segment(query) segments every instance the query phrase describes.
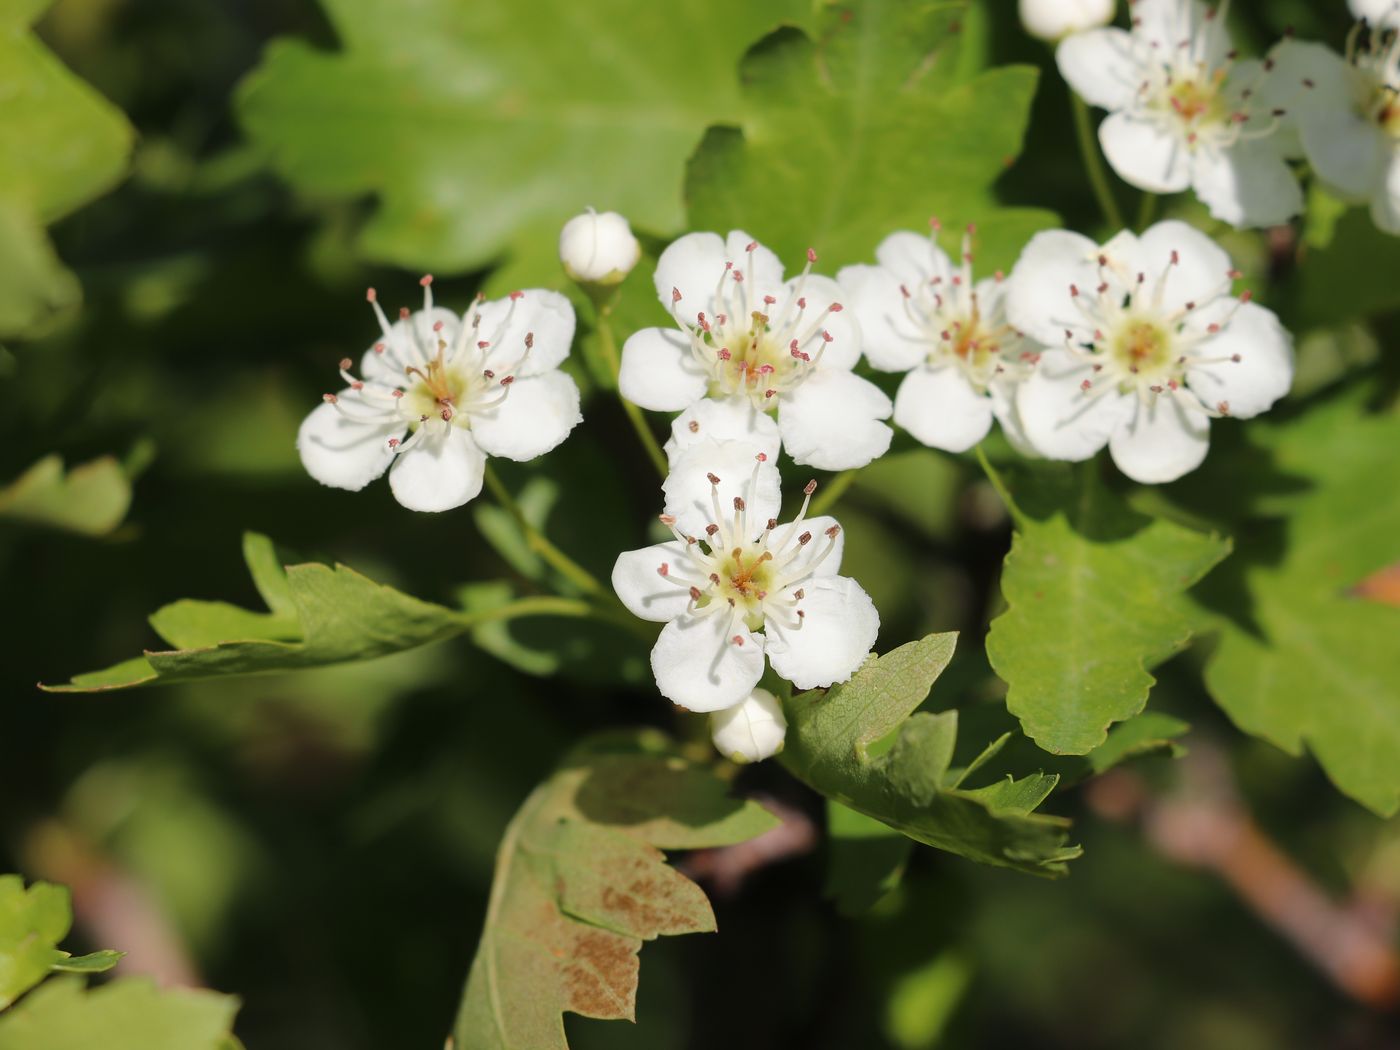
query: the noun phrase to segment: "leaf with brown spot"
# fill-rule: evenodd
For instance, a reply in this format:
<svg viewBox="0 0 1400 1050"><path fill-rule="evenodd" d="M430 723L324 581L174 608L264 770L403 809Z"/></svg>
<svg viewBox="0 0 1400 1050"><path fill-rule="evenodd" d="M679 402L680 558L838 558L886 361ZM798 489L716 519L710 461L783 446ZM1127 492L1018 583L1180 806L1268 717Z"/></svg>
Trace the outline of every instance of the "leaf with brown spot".
<svg viewBox="0 0 1400 1050"><path fill-rule="evenodd" d="M771 829L777 819L760 805L727 797L725 783L676 756L659 734L596 737L571 754L558 770L530 795L508 827L498 853L495 877L482 935L453 1032L456 1047L489 1050L567 1050L562 1014L566 1011L597 1019L634 1019L641 943L661 935L714 931L712 908L698 886L666 864L662 849L734 845Z"/></svg>

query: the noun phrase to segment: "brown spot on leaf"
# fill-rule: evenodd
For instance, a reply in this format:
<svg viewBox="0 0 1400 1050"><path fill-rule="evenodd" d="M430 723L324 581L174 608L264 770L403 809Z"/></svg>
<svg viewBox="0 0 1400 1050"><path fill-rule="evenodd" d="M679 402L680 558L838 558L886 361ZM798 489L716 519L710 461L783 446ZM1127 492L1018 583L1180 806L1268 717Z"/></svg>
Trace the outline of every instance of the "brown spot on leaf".
<svg viewBox="0 0 1400 1050"><path fill-rule="evenodd" d="M564 1009L592 1018L633 1020L639 968L637 954L641 942L608 931L580 926L574 936L569 962L561 968L561 982L565 998Z"/></svg>

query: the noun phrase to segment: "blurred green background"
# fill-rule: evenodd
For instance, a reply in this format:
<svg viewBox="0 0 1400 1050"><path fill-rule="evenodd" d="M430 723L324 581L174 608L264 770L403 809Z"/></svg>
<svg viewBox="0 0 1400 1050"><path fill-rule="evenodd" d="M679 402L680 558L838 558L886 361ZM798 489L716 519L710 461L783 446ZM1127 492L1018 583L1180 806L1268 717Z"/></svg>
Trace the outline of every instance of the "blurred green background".
<svg viewBox="0 0 1400 1050"><path fill-rule="evenodd" d="M5 652L0 723L0 869L71 884L79 913L75 945L128 949L127 973L145 968L240 995L239 1035L252 1050L440 1046L472 955L501 828L570 742L602 726L676 723L647 680L644 646L602 626L560 637L554 625L513 627L514 643L535 648L555 672L527 676L464 640L353 667L107 695L44 696L34 687L123 659L156 642L144 616L179 596L259 604L238 552L243 530L263 531L291 550L340 560L424 599L451 603L460 584L513 575L483 533L478 509L431 517L402 511L382 484L355 495L317 487L301 471L292 442L299 420L333 379L334 362L363 349L374 329L361 290L372 283L389 302L411 301L417 274L359 263L354 242L369 205L293 194L241 136L230 99L272 38L291 35L331 49L336 38L313 0L58 0L37 29L61 60L126 113L139 134L128 179L51 230L60 256L82 282L84 303L0 355L0 480L57 451L72 465L113 453L135 477L129 515L101 539L0 520ZM1067 790L1046 808L1073 817L1086 853L1066 882L1043 883L920 849L904 884L863 920L841 918L821 896L827 862L820 844L714 895L720 935L666 939L644 949L637 1027L567 1019L576 1048L812 1048L969 1046L1279 1048L1400 1046L1394 1017L1346 997L1219 878L1167 857L1149 829L1111 818L1114 798ZM927 631L958 629L977 639L996 608L996 577L1009 532L999 505L969 463L917 449L901 437L894 455L867 471L840 505L851 565L883 613L882 649ZM1152 704L1192 723L1191 756L1228 754L1229 777L1260 827L1324 891L1393 916L1400 907L1400 823L1379 821L1336 793L1313 765L1238 735L1203 695L1195 653L1167 665ZM594 397L584 426L543 467L566 483L548 517L551 537L601 575L654 511L653 477L613 399ZM1025 155L999 186L1009 203L1051 207L1080 229L1097 221L1073 143L1065 92L1042 46L1021 36L1009 0L976 9L989 60L1044 66ZM1400 374L1376 352L1400 333L1384 262L1374 321L1365 324L1283 271L1267 295L1302 339L1301 397L1321 397L1350 369L1367 367L1393 390ZM1239 31L1257 48L1294 23L1304 35L1340 41L1343 4L1235 3ZM977 644L965 644L941 694L995 725L1000 693ZM773 766L746 771L738 783L821 821L820 802ZM1148 763L1133 775L1166 798L1190 789L1189 760ZM487 274L439 275L438 300L461 307ZM1230 243L1254 275L1270 276L1268 242L1248 235ZM1224 429L1211 463L1226 463L1239 432ZM539 471L512 466L502 473L519 490ZM1220 480L1206 469L1190 491L1206 493Z"/></svg>

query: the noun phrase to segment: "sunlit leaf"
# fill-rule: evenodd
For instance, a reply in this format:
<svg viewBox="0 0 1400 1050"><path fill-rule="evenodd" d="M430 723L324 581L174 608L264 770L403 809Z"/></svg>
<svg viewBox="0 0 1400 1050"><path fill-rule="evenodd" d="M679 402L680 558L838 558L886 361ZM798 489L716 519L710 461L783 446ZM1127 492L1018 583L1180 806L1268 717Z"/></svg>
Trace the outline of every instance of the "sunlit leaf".
<svg viewBox="0 0 1400 1050"><path fill-rule="evenodd" d="M986 649L994 670L1008 683L1007 708L1020 719L1026 734L1051 753L1087 754L1104 742L1109 726L1141 712L1154 682L1150 669L1187 645L1196 624L1185 592L1230 552L1230 541L1135 512L1103 487L1091 462L1080 467L1026 472L1011 482L1016 533L1003 570L1001 586L1009 608L992 623Z"/></svg>
<svg viewBox="0 0 1400 1050"><path fill-rule="evenodd" d="M379 657L451 638L510 612L499 603L468 613L420 600L372 580L346 566L309 563L281 566L270 540L252 533L245 535L244 552L257 587L273 612L252 611L223 602L185 599L163 607L149 618L155 630L173 649L153 651L101 671L76 676L69 684L44 687L54 692L107 691L152 683L284 671Z"/></svg>
<svg viewBox="0 0 1400 1050"><path fill-rule="evenodd" d="M795 28L780 29L752 49L744 60L745 105L738 125L712 127L688 168L686 184L693 228L722 230L740 226L791 261L814 245L825 268L872 260L874 247L885 235L899 229L925 230L935 214L954 227L977 223L979 249L990 265L1008 267L1030 233L1055 223L1055 215L1041 210L1002 208L990 187L1020 151L1037 81L1035 69L1006 66L971 76L961 59L960 4L869 0L855 5L834 7L812 38Z"/></svg>
<svg viewBox="0 0 1400 1050"><path fill-rule="evenodd" d="M653 6L620 0L536 0L497 9L463 0L438 0L389 6L369 0L323 0L341 49L328 54L296 40L276 40L239 95L242 123L282 175L303 191L336 197L375 195L379 204L360 241L370 257L413 266L462 270L481 266L521 246L531 263L513 270L519 279L559 273L555 245L561 224L588 205L622 212L646 230L674 233L682 224L681 180L684 160L708 124L733 118L739 106L735 64L746 46L785 17L800 16L806 5L790 0L755 5L738 0L678 0Z"/></svg>
<svg viewBox="0 0 1400 1050"><path fill-rule="evenodd" d="M795 775L832 800L877 819L917 841L985 863L1042 875L1063 875L1066 862L1080 855L1079 847L1066 845L1068 821L1033 812L1055 787L1058 777L1034 774L1018 780L1008 778L977 789L964 784L993 758L1004 740L996 741L964 769L951 767L957 732L957 711L915 713L954 653L955 634L930 635L877 658L872 656L848 683L796 695L786 704L789 729L781 761Z"/></svg>
<svg viewBox="0 0 1400 1050"><path fill-rule="evenodd" d="M757 804L728 798L723 781L671 754L653 734L637 738L605 737L582 745L527 799L507 829L499 850L488 913L453 1032L456 1047L478 1050L566 1050L562 1012L602 1019L633 1019L638 978L638 952L643 942L661 935L713 931L713 911L700 888L665 863L663 849L689 849L734 844L759 835L776 825L776 818Z"/></svg>
<svg viewBox="0 0 1400 1050"><path fill-rule="evenodd" d="M77 281L61 265L46 238L43 228L111 188L124 174L134 134L121 113L64 67L29 29L47 4L41 0L13 0L0 4L0 98L3 102L3 117L0 121L0 246L0 337L28 332L80 297Z"/></svg>
<svg viewBox="0 0 1400 1050"><path fill-rule="evenodd" d="M86 991L80 978L57 978L44 984L0 1018L0 1050L77 1050L100 1047L104 1050L223 1050L238 1006L237 999L208 991L189 989L158 989L149 980L129 978Z"/></svg>
<svg viewBox="0 0 1400 1050"><path fill-rule="evenodd" d="M55 946L68 932L71 922L71 913L68 891L64 888L40 882L26 889L19 875L0 875L0 1009L7 1007L26 991L44 979L50 971L55 957Z"/></svg>

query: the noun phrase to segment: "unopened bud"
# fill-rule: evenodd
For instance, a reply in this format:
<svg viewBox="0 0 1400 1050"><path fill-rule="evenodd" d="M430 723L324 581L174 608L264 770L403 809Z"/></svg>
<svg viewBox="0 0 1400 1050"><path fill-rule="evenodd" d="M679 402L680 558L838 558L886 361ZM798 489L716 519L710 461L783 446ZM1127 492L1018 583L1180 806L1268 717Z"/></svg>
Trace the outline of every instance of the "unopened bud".
<svg viewBox="0 0 1400 1050"><path fill-rule="evenodd" d="M1019 14L1024 27L1030 35L1049 41L1057 41L1070 34L1105 25L1112 21L1115 12L1116 0L1019 0Z"/></svg>
<svg viewBox="0 0 1400 1050"><path fill-rule="evenodd" d="M736 763L750 763L764 760L778 754L783 748L787 724L777 698L769 691L755 688L742 702L730 708L712 713L710 717L712 740L717 750Z"/></svg>
<svg viewBox="0 0 1400 1050"><path fill-rule="evenodd" d="M591 209L566 222L560 234L559 251L562 264L569 277L580 284L613 285L621 282L640 259L641 248L626 218L615 212L597 213Z"/></svg>

